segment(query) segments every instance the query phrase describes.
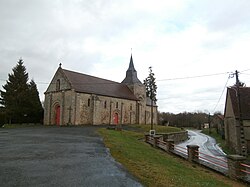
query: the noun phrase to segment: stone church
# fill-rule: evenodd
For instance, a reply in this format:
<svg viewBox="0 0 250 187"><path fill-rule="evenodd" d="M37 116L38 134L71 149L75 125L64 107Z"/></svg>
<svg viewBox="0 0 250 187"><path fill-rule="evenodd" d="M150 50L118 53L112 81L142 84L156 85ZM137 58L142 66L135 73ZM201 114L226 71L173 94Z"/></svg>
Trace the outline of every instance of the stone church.
<svg viewBox="0 0 250 187"><path fill-rule="evenodd" d="M44 110L44 125L56 125L60 126L67 125L100 125L135 124L151 124L151 102L150 98L146 97L146 90L144 86L137 76L137 72L134 67L132 55L131 56L129 66L128 71L127 69L125 79L120 83L92 76L64 69L60 65L55 74L45 93ZM157 107L155 103L153 105L153 123L157 124Z"/></svg>

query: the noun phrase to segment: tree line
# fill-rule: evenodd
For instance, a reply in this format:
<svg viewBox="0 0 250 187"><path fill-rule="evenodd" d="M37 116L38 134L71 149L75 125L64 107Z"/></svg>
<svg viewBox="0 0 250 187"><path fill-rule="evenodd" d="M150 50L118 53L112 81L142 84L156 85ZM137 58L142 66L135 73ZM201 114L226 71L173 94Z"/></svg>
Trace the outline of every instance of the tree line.
<svg viewBox="0 0 250 187"><path fill-rule="evenodd" d="M9 123L41 123L43 118L43 108L40 100L38 91L37 86L34 80L29 81L29 77L25 67L22 59L19 59L16 66L12 69L12 73L8 74L8 79L5 85L2 86L4 90L0 90L0 124Z"/></svg>
<svg viewBox="0 0 250 187"><path fill-rule="evenodd" d="M196 112L191 113L189 112L185 112L177 114L175 114L167 112L163 112L159 113L159 123L162 125L166 125L178 127L192 127L198 129L204 128L203 127L204 124L208 124L210 121L212 126L214 125L213 120L215 116L221 114L220 112L217 112L212 116L204 112L198 111Z"/></svg>

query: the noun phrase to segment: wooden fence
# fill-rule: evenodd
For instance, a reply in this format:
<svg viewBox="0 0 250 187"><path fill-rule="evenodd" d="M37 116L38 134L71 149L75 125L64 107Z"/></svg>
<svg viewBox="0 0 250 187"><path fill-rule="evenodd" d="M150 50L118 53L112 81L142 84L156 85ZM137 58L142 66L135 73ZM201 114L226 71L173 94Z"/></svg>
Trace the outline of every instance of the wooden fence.
<svg viewBox="0 0 250 187"><path fill-rule="evenodd" d="M155 148L159 148L169 153L180 156L188 160L188 161L198 163L209 168L217 171L233 179L239 179L250 184L250 166L245 163L246 159L245 157L238 155L229 155L223 159L215 157L199 151L199 146L197 145L187 145L187 147L182 147L174 144L174 140L172 139L163 140L163 136L161 135L156 135L152 136L148 135L145 135L145 142L146 142L150 144Z"/></svg>

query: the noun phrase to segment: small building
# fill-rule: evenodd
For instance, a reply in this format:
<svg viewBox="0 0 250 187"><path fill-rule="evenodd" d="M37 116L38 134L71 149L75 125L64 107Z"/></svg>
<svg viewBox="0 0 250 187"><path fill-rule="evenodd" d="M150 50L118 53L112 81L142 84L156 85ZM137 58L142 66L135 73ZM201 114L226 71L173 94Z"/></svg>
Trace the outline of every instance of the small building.
<svg viewBox="0 0 250 187"><path fill-rule="evenodd" d="M239 87L239 92L238 92L236 87L234 86L227 88L227 90L226 101L224 115L225 140L230 149L236 153L236 154L245 155L250 153L250 87Z"/></svg>
<svg viewBox="0 0 250 187"><path fill-rule="evenodd" d="M208 129L209 127L209 123L204 123L203 126L204 129Z"/></svg>
<svg viewBox="0 0 250 187"><path fill-rule="evenodd" d="M145 87L137 77L137 72L134 67L133 59L131 54L129 66L128 71L127 69L125 79L120 83L80 73L64 69L60 65L55 74L45 93L44 110L44 125L56 125L60 126L65 125L85 125L90 124L94 125L111 124L151 124L151 100L146 95L146 91ZM157 124L157 108L156 103L153 103L153 123Z"/></svg>
<svg viewBox="0 0 250 187"><path fill-rule="evenodd" d="M224 121L224 115L218 114L214 114L213 118L212 119L212 127L215 128L216 128L217 134L219 134L223 140L224 138L225 140L225 136Z"/></svg>

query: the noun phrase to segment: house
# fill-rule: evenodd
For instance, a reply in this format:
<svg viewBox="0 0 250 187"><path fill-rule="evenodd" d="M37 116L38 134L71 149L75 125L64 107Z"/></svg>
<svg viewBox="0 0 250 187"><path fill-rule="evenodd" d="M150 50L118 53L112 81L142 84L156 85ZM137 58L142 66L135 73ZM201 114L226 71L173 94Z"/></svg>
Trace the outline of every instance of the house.
<svg viewBox="0 0 250 187"><path fill-rule="evenodd" d="M125 79L120 83L80 73L64 69L60 65L55 74L45 93L44 110L44 125L56 125L60 126L67 125L85 125L90 124L94 125L111 124L150 124L151 120L151 100L146 97L146 91L145 87L137 77L137 72L134 67L133 59L131 54L129 66L128 71L127 69ZM157 108L156 103L153 103L153 123L157 124Z"/></svg>
<svg viewBox="0 0 250 187"><path fill-rule="evenodd" d="M238 88L234 86L227 88L226 102L224 114L225 139L227 144L230 148L233 151L237 154L243 155L250 154L250 87L239 87L239 89L236 89Z"/></svg>
<svg viewBox="0 0 250 187"><path fill-rule="evenodd" d="M224 115L218 114L214 114L213 118L212 119L212 127L215 128L216 128L217 134L219 134L223 140L224 138L225 140L225 136L224 121Z"/></svg>

